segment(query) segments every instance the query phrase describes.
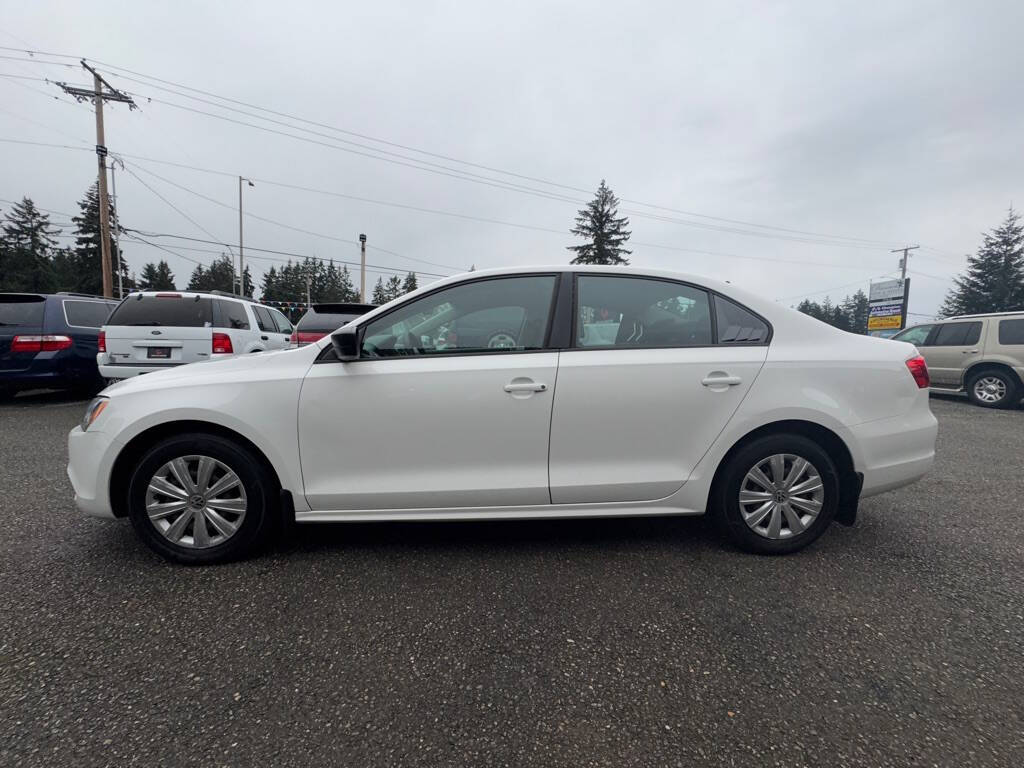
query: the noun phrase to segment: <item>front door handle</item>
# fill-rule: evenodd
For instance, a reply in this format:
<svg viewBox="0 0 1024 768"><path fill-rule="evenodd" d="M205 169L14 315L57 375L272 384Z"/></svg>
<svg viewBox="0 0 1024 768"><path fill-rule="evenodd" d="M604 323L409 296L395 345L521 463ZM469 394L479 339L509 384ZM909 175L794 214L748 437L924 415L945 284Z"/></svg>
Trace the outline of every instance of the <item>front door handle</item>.
<svg viewBox="0 0 1024 768"><path fill-rule="evenodd" d="M728 387L740 385L742 381L741 377L720 373L713 373L704 378L701 382L703 386L712 388L728 386Z"/></svg>
<svg viewBox="0 0 1024 768"><path fill-rule="evenodd" d="M507 384L503 387L504 391L508 393L539 392L546 391L547 387L545 383L515 381Z"/></svg>

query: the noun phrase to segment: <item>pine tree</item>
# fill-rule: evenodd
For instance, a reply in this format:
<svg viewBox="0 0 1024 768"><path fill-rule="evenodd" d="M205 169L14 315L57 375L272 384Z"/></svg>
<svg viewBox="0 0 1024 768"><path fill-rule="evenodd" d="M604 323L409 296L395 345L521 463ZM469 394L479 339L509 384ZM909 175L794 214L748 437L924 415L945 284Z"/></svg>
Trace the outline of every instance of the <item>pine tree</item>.
<svg viewBox="0 0 1024 768"><path fill-rule="evenodd" d="M376 305L381 305L387 303L388 300L385 286L382 277L379 277L372 294L372 303Z"/></svg>
<svg viewBox="0 0 1024 768"><path fill-rule="evenodd" d="M387 302L399 298L402 294L402 283L401 278L397 275L393 275L388 280L384 288Z"/></svg>
<svg viewBox="0 0 1024 768"><path fill-rule="evenodd" d="M71 218L75 225L76 244L74 249L75 259L76 284L68 289L86 293L101 294L103 289L101 242L99 215L99 197L97 184L93 184L86 193L85 198L79 202L80 214ZM130 286L131 280L123 260L119 259L115 241L111 236L110 249L112 261L112 285L117 286L117 266L120 262L122 273L122 281L126 287ZM111 204L111 218L116 215Z"/></svg>
<svg viewBox="0 0 1024 768"><path fill-rule="evenodd" d="M603 179L593 199L585 208L578 211L575 226L570 230L571 234L587 239L583 244L566 247L576 253L571 263L576 264L619 265L628 265L630 261L623 256L633 253L622 246L629 240L631 232L625 229L629 224L628 217L618 217L618 200Z"/></svg>
<svg viewBox="0 0 1024 768"><path fill-rule="evenodd" d="M61 286L57 284L51 261L51 254L57 243L54 236L60 231L51 227L48 215L38 210L31 199L25 197L10 210L5 217L0 233L0 290L17 291L49 292Z"/></svg>
<svg viewBox="0 0 1024 768"><path fill-rule="evenodd" d="M354 286L352 278L346 266L343 265L339 278L339 291L340 301L345 302L358 302L360 299L358 291Z"/></svg>
<svg viewBox="0 0 1024 768"><path fill-rule="evenodd" d="M417 278L415 272L409 272L406 277L402 285L402 295L417 290L418 286Z"/></svg>
<svg viewBox="0 0 1024 768"><path fill-rule="evenodd" d="M868 297L863 290L858 290L855 294L846 297L843 302L842 307L849 321L850 330L855 333L862 334L867 333L867 327L870 309Z"/></svg>
<svg viewBox="0 0 1024 768"><path fill-rule="evenodd" d="M162 260L157 264L149 263L145 264L142 270L139 282L139 288L143 290L177 290L174 281L174 277L166 261Z"/></svg>
<svg viewBox="0 0 1024 768"><path fill-rule="evenodd" d="M983 242L975 256L969 257L966 272L954 279L955 286L950 292L940 311L941 316L948 317L958 315L1020 310L1024 308L1024 231L1019 214L1011 207L1004 222L989 233L983 233Z"/></svg>

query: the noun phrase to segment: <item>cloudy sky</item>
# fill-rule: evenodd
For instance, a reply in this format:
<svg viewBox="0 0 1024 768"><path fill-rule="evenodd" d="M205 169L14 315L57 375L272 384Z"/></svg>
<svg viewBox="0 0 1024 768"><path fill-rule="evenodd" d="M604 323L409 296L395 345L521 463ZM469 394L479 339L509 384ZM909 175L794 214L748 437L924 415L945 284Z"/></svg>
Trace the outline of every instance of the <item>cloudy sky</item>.
<svg viewBox="0 0 1024 768"><path fill-rule="evenodd" d="M792 305L804 296L839 298L896 269L896 246L921 244L911 260L912 312L934 313L967 252L1024 197L1024 102L1021 98L1023 5L1018 2L635 2L389 2L359 3L59 2L5 3L0 46L90 58L113 85L135 94L140 112L117 105L107 110L107 146L126 162L116 182L123 226L238 245L238 174L257 180L245 190L246 246L358 262L358 233L369 235L368 261L378 267L441 275L476 267L565 262L574 212L604 177L632 219L634 263L724 278ZM0 142L0 200L30 196L42 207L68 214L96 175L92 108L70 102L47 79L89 84L73 57L0 51L0 138L75 146L71 149ZM220 245L153 236L178 256L133 241L122 244L131 270L165 257L181 282ZM257 275L283 257L246 249Z"/></svg>

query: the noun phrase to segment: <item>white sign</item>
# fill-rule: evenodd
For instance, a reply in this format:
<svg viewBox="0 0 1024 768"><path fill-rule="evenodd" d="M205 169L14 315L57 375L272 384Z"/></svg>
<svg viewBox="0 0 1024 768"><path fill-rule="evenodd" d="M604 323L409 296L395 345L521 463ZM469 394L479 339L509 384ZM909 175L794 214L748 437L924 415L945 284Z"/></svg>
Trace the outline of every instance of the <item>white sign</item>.
<svg viewBox="0 0 1024 768"><path fill-rule="evenodd" d="M904 293L904 284L902 280L896 279L874 283L870 284L869 302L873 303L883 301L902 300Z"/></svg>

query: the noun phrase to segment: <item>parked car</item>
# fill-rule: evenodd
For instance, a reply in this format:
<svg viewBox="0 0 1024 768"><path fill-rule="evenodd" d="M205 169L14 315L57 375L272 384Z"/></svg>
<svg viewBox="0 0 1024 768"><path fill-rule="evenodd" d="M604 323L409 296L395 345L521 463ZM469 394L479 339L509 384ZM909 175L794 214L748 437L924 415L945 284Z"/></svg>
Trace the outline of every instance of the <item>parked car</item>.
<svg viewBox="0 0 1024 768"><path fill-rule="evenodd" d="M117 302L90 295L65 293L53 294L18 293L0 293L0 397L9 397L21 390L40 388L74 389L90 395L102 388L103 383L96 365L97 340L101 327Z"/></svg>
<svg viewBox="0 0 1024 768"><path fill-rule="evenodd" d="M375 308L375 304L345 303L318 303L312 305L299 321L290 339L290 348L300 347L319 340L328 334L332 333L352 320Z"/></svg>
<svg viewBox="0 0 1024 768"><path fill-rule="evenodd" d="M92 402L69 438L69 474L80 510L101 517L128 517L145 543L169 559L187 563L210 563L244 555L269 536L279 515L300 522L562 518L711 513L734 542L751 552L786 553L809 545L834 521L853 523L859 499L914 482L932 466L937 423L929 408L927 367L912 345L848 334L730 285L669 272L617 267L559 267L474 272L445 279L373 310L322 340L292 351L255 360L247 356L143 376L111 386ZM452 340L447 329L466 315L514 307L524 318L513 347ZM617 325L614 335L587 331L592 320Z"/></svg>
<svg viewBox="0 0 1024 768"><path fill-rule="evenodd" d="M131 294L118 305L100 333L97 361L101 375L111 381L155 372L189 363L286 348L293 330L292 324L280 311L237 296L218 292L175 291L171 292L144 291Z"/></svg>
<svg viewBox="0 0 1024 768"><path fill-rule="evenodd" d="M953 317L939 322L913 326L896 335L895 339L916 345L927 362L931 377L931 388L938 392L965 392L972 402L983 407L1008 408L1019 404L1024 392L1024 311Z"/></svg>

